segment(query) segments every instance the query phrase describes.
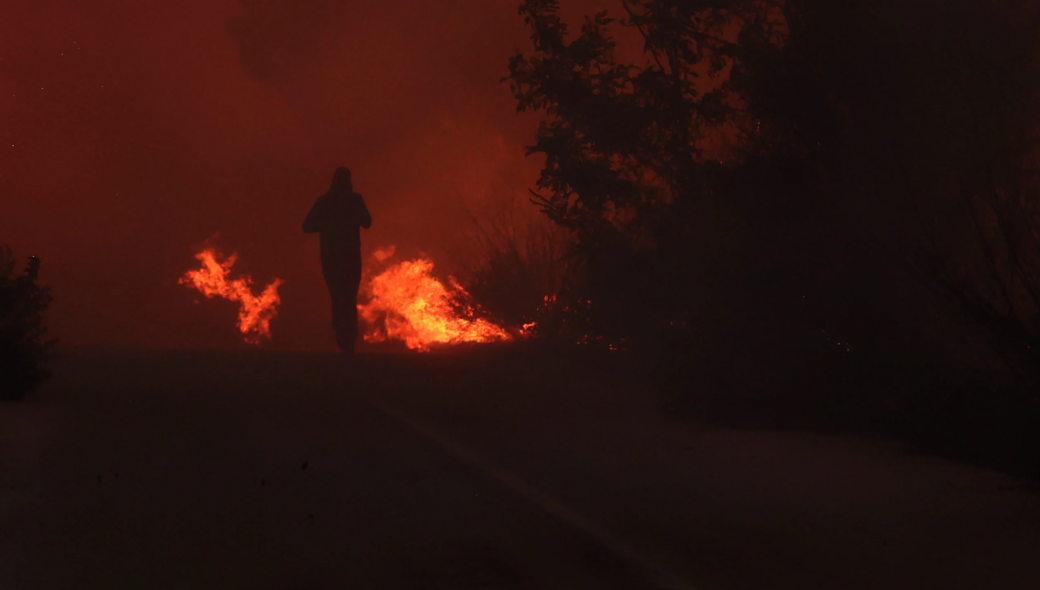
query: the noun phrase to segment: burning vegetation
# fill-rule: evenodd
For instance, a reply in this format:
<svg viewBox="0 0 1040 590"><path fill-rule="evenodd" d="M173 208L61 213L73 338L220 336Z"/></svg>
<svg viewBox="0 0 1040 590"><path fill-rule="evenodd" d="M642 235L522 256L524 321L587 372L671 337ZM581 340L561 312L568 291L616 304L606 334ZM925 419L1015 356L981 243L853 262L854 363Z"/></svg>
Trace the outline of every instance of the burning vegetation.
<svg viewBox="0 0 1040 590"><path fill-rule="evenodd" d="M521 321L514 323L489 314L483 305L484 297L475 297L452 275L443 280L434 275L434 261L424 256L409 260L395 260L395 248L391 246L374 251L359 291L358 317L362 325L362 338L368 343L401 342L412 351L429 352L434 346L467 343L489 343L541 337L560 338L585 346L614 351L626 349L625 340L596 335L581 312L587 312L591 304L585 298L572 305L559 302L556 294L543 296L538 305L524 313ZM256 345L271 337L271 324L281 300L277 290L284 282L277 277L258 294L254 293L252 277L229 278L238 254L233 254L222 261L214 248L207 248L195 255L203 266L185 273L179 283L195 289L209 298L218 297L239 303L238 326L246 342Z"/></svg>
<svg viewBox="0 0 1040 590"><path fill-rule="evenodd" d="M240 303L238 318L238 327L247 342L258 346L263 339L271 339L270 323L277 314L277 307L281 302L278 289L284 281L276 277L259 295L252 293L252 277L246 276L234 279L229 279L231 269L237 259L237 253L227 257L222 263L217 260L218 255L214 249L208 248L195 255L202 264L202 269L189 271L180 279L179 283L196 289L208 298L217 296Z"/></svg>
<svg viewBox="0 0 1040 590"><path fill-rule="evenodd" d="M362 297L366 302L358 306L359 316L368 326L363 337L366 342L374 343L396 340L404 342L408 348L422 352L429 351L432 345L471 342L492 342L510 340L511 336L504 328L482 318L470 319L453 303L468 298L465 289L453 278L449 278L447 286L433 275L433 262L427 258L390 263L395 249L391 247L375 251L373 258L376 263L389 265L366 280L362 287Z"/></svg>
<svg viewBox="0 0 1040 590"><path fill-rule="evenodd" d="M367 325L363 337L366 342L375 343L398 340L414 351L427 352L436 344L483 343L509 340L513 337L506 329L485 319L466 317L476 315L459 308L458 302L468 299L468 292L453 278L449 277L447 285L432 275L434 264L428 257L391 263L394 252L393 246L374 252L373 262L383 269L368 276L361 287L362 304L358 305L359 318ZM271 337L270 324L277 314L277 307L281 302L278 289L284 281L276 278L258 294L253 293L251 276L230 279L231 269L238 258L235 253L220 262L218 253L211 247L196 254L203 267L187 272L178 282L197 290L208 298L219 297L240 303L238 326L247 342L256 345Z"/></svg>

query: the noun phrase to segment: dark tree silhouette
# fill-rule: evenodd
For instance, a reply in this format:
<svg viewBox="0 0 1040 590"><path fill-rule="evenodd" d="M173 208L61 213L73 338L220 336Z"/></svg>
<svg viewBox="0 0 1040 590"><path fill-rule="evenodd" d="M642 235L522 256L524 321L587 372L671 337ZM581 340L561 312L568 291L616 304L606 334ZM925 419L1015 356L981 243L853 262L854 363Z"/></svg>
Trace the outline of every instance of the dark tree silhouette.
<svg viewBox="0 0 1040 590"><path fill-rule="evenodd" d="M972 318L988 328L994 348L1014 371L1034 387L1040 384L1040 7L1012 2L1000 7L974 5L962 9L958 16L971 27L952 28L941 38L938 80L916 72L928 86L943 88L945 93L929 96L928 113L902 112L895 122L926 129L924 133L896 135L895 151L902 191L913 208L918 232L910 248L911 261L944 288Z"/></svg>
<svg viewBox="0 0 1040 590"><path fill-rule="evenodd" d="M718 309L744 292L770 291L772 316L803 316L818 328L869 332L873 326L851 326L854 315L838 304L856 294L878 300L863 268L851 268L848 256L865 243L913 244L915 271L942 284L971 312L1009 340L1040 351L1040 294L1036 202L1039 11L1028 3L963 0L938 11L932 3L888 0L624 0L621 20L602 12L586 19L579 34L569 36L555 0L526 0L518 9L529 27L534 51L511 59L509 80L521 111L538 110L547 115L529 151L546 157L533 199L552 220L575 231L582 288L603 330L632 333L652 327L681 325L698 309ZM643 43L645 63L618 63L612 26L638 31ZM744 309L762 309L767 301L744 301ZM813 302L811 312L796 305L802 296Z"/></svg>
<svg viewBox="0 0 1040 590"><path fill-rule="evenodd" d="M545 114L530 151L546 158L532 199L553 221L574 231L579 274L568 307L586 316L590 330L655 344L673 364L663 373L704 411L716 407L729 418L765 423L787 419L801 427L885 429L943 451L1026 465L1040 452L1035 380L1026 388L1007 386L1006 372L994 366L977 337L983 325L1005 358L1040 370L1040 146L1040 8L1025 0L959 0L939 6L927 0L624 0L620 20L599 12L570 36L553 0L526 0L519 8L531 32L534 51L513 56L508 78L521 109ZM619 63L612 31L638 32L644 51L644 63ZM966 311L975 323L952 322Z"/></svg>
<svg viewBox="0 0 1040 590"><path fill-rule="evenodd" d="M534 52L513 57L508 78L521 110L540 110L547 116L529 151L545 155L545 165L532 198L553 221L574 231L581 276L573 297L587 301L598 331L609 335L655 338L686 326L694 308L706 305L706 285L712 284L718 298L734 274L753 275L764 261L736 238L738 232L760 239L773 219L798 203L816 199L819 161L833 150L827 108L817 108L822 101L808 63L795 48L797 30L788 25L797 9L791 2L626 0L624 18L616 21L604 11L586 19L579 34L570 39L555 0L527 0L519 9L531 31ZM619 63L615 57L616 42L608 30L613 24L636 29L644 39L645 64Z"/></svg>
<svg viewBox="0 0 1040 590"><path fill-rule="evenodd" d="M15 274L16 262L9 247L0 247L0 399L9 400L21 399L44 381L50 375L44 366L47 354L53 342L46 339L46 329L43 316L51 300L49 288L38 285L40 259L31 256L23 273Z"/></svg>

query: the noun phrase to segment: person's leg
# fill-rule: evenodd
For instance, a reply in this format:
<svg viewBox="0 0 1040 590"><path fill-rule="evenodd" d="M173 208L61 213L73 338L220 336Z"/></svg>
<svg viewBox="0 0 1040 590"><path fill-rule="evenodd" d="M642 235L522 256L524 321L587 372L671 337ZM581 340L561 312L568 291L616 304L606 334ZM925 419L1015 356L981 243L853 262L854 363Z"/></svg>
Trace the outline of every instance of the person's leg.
<svg viewBox="0 0 1040 590"><path fill-rule="evenodd" d="M352 353L354 349L354 341L356 337L356 321L357 311L348 288L330 285L330 294L332 306L332 325L338 346L343 352Z"/></svg>
<svg viewBox="0 0 1040 590"><path fill-rule="evenodd" d="M351 264L323 269L332 302L332 322L339 348L346 353L353 353L355 342L359 334L357 303L357 296L361 280L361 267L360 252L355 262Z"/></svg>
<svg viewBox="0 0 1040 590"><path fill-rule="evenodd" d="M346 306L349 306L349 313L344 309L345 319L349 332L355 340L360 336L359 331L359 320L357 308L357 301L361 278L361 270L359 265L356 269L352 269L351 278L348 291L344 296Z"/></svg>

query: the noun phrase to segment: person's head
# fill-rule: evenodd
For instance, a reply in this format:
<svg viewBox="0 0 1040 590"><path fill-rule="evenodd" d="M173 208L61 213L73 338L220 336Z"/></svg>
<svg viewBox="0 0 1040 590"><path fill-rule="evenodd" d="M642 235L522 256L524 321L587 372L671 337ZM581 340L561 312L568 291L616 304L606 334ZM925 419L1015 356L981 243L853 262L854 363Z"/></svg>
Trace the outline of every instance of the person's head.
<svg viewBox="0 0 1040 590"><path fill-rule="evenodd" d="M330 190L332 192L349 191L353 190L351 174L350 170L347 167L341 166L336 169L334 173Z"/></svg>

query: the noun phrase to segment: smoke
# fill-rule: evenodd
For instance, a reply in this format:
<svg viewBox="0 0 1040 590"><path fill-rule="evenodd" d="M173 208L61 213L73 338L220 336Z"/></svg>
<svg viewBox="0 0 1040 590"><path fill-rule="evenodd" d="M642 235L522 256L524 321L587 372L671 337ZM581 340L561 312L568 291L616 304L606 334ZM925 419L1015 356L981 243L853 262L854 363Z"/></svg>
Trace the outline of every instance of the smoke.
<svg viewBox="0 0 1040 590"><path fill-rule="evenodd" d="M331 347L327 299L318 264L316 240L301 233L299 225L314 199L326 189L335 166L349 165L376 221L363 238L365 249L395 243L404 257L424 252L449 269L465 212L494 209L496 203L522 201L537 175L538 163L523 156L538 121L515 113L515 103L501 80L512 52L529 44L515 0L490 1L190 0L154 3L131 0L11 0L0 26L0 240L44 259L43 279L55 287L52 327L67 345L219 347L240 345L232 320L202 318L176 279L195 264L192 256L216 233L215 246L242 253L242 273L286 279L274 346L301 349ZM596 2L569 3L575 14L596 9Z"/></svg>

